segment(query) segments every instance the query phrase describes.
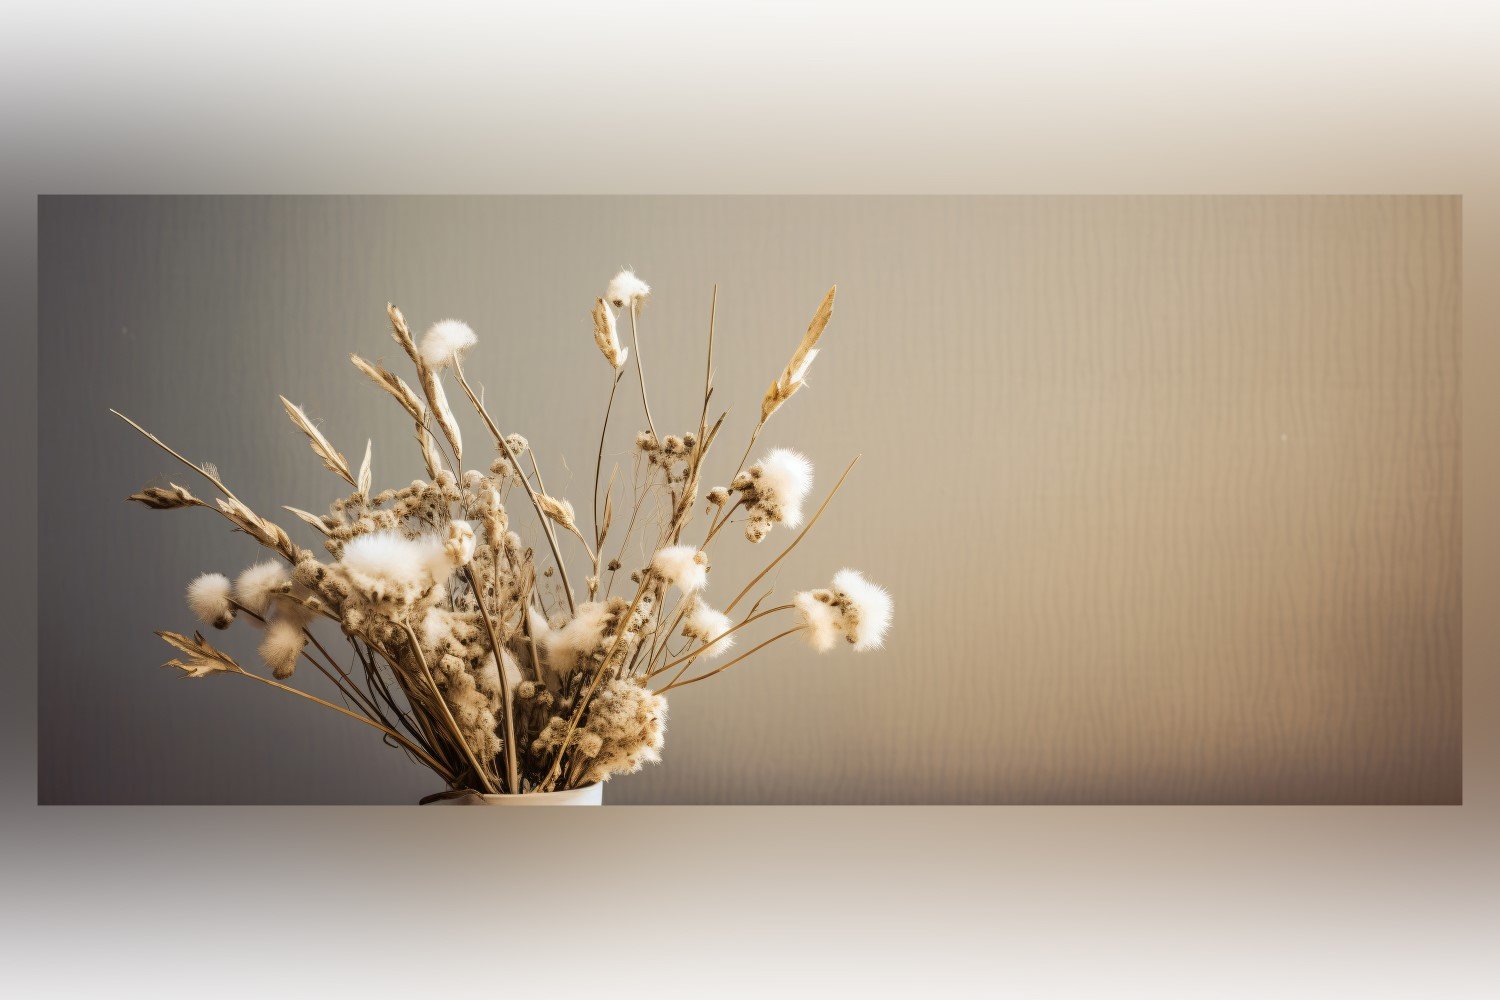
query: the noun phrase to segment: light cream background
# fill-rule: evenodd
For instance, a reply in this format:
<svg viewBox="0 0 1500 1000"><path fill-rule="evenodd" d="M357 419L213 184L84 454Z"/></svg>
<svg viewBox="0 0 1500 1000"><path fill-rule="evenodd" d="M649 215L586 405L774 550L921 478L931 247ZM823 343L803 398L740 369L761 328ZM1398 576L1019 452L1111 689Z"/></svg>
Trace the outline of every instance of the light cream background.
<svg viewBox="0 0 1500 1000"><path fill-rule="evenodd" d="M41 801L413 801L432 781L355 728L253 689L168 682L151 628L186 626L178 588L194 571L239 569L255 554L211 517L143 512L115 501L170 466L103 411L117 405L193 456L213 458L252 505L321 507L336 488L278 411L277 391L305 404L347 454L374 432L376 479L395 484L416 471L403 420L344 360L349 352L392 356L382 305L392 298L417 326L451 314L470 321L482 338L471 364L504 422L531 437L554 489L569 483L582 510L606 374L590 339L587 308L613 269L629 263L658 289L641 327L658 424L695 423L710 286L719 282L719 402L734 407L718 460L730 471L766 384L785 360L827 284L839 283L838 307L808 389L776 416L762 441L802 448L818 463L820 496L853 453L864 457L826 519L772 580L784 591L820 584L847 561L896 593L897 621L884 653L819 657L790 646L674 696L665 764L609 786L616 803L1456 802L1460 799L1459 202L1453 198L858 198L44 199L40 212L42 385L42 485L81 474L88 489L59 491L42 512L43 538L99 553L116 594L91 630L73 627L60 568L42 565ZM779 538L756 549L728 537L710 595L730 596ZM627 395L610 451L623 458L638 412ZM141 585L126 570L139 560L156 569Z"/></svg>

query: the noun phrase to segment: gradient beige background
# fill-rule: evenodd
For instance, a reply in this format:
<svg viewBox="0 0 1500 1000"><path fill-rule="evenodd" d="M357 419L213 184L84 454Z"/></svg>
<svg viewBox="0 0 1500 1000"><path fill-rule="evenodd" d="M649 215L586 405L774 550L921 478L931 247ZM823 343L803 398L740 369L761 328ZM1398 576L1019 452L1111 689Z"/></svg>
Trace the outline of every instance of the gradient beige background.
<svg viewBox="0 0 1500 1000"><path fill-rule="evenodd" d="M15 331L33 328L37 192L548 192L1433 193L1464 194L1464 803L1463 807L627 809L503 816L393 809L72 809L36 808L35 589L28 575L8 575L4 613L18 669L4 672L7 903L1 940L13 980L32 994L199 995L208 982L223 996L429 990L431 944L372 948L371 932L440 902L457 926L497 926L495 897L432 887L433 841L521 847L527 863L506 867L508 895L539 921L570 927L580 907L559 885L605 885L638 901L642 936L660 944L642 967L607 942L583 955L570 935L534 941L505 979L518 988L557 990L559 967L577 984L614 995L754 996L858 991L871 996L938 987L963 996L1488 997L1493 991L1500 693L1493 665L1500 650L1499 404L1487 388L1500 380L1500 205L1495 13L1491 5L1436 2L1417 8L1265 3L1252 6L1046 4L984 11L963 3L884 8L638 9L610 46L580 42L581 13L516 7L463 23L409 7L363 18L266 2L226 28L198 18L21 6L2 62L4 285ZM36 343L15 337L0 404L20 476L34 468ZM12 568L37 562L33 534L4 536ZM624 101L632 120L601 144L601 111ZM38 501L20 489L14 516L30 525ZM621 860L617 844L652 845ZM372 886L349 872L387 873Z"/></svg>
<svg viewBox="0 0 1500 1000"><path fill-rule="evenodd" d="M431 777L361 729L242 683L190 683L153 669L164 657L152 628L189 628L181 582L206 569L235 573L263 554L213 517L145 512L119 498L179 471L102 408L119 407L189 455L210 457L256 510L323 509L338 487L279 412L278 391L304 403L347 454L374 435L377 484L408 483L422 468L403 415L347 364L348 353L392 354L382 304L393 298L418 328L451 313L482 333L468 366L503 425L530 438L552 489L585 511L607 369L596 356L585 309L619 262L632 264L656 286L642 335L660 428L696 426L710 286L720 283L716 398L733 412L713 476L728 480L767 384L789 355L824 287L837 280L840 300L809 388L774 418L760 445L802 448L822 469L822 493L856 451L865 457L827 517L770 579L783 601L852 562L897 593L898 623L882 653L818 657L792 643L674 698L665 763L607 788L612 803L1449 803L1459 801L1459 201L1455 198L824 198L45 199L40 210L43 542L56 556L42 566L41 800L45 802L409 802L436 788ZM752 548L731 532L716 546L710 599L726 602L787 539ZM629 381L605 453L630 471L630 438L644 424ZM105 595L81 629L73 592L83 563ZM470 466L489 462L480 424L464 414ZM254 663L258 632L237 629L225 641ZM321 676L300 683L337 701ZM123 741L136 752L99 767Z"/></svg>

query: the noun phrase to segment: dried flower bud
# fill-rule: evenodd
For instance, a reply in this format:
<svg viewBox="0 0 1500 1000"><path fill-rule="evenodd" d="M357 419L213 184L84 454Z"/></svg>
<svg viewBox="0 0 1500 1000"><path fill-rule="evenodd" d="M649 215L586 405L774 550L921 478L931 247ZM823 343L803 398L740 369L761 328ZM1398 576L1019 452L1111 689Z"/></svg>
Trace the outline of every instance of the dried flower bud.
<svg viewBox="0 0 1500 1000"><path fill-rule="evenodd" d="M205 624L218 629L227 629L234 620L235 611L231 603L231 584L228 578L219 573L205 573L195 578L187 587L187 602L194 615Z"/></svg>
<svg viewBox="0 0 1500 1000"><path fill-rule="evenodd" d="M476 537L472 527L466 521L456 520L449 524L444 549L450 563L455 567L467 566L473 559L476 547Z"/></svg>
<svg viewBox="0 0 1500 1000"><path fill-rule="evenodd" d="M728 490L723 487L717 487L709 491L706 498L707 502L716 507L721 507L728 502L729 496Z"/></svg>
<svg viewBox="0 0 1500 1000"><path fill-rule="evenodd" d="M204 502L194 497L184 488L175 484L169 484L167 488L151 487L130 496L128 500L140 503L151 509L173 509L194 506L207 506Z"/></svg>

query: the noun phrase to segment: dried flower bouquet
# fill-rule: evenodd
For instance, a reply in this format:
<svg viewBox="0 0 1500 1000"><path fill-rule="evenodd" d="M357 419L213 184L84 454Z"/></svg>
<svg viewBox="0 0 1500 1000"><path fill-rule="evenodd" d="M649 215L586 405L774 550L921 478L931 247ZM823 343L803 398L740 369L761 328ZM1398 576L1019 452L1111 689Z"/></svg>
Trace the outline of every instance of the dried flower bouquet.
<svg viewBox="0 0 1500 1000"><path fill-rule="evenodd" d="M450 789L509 794L556 791L592 784L660 759L669 692L716 676L784 638L801 635L821 653L845 639L856 651L879 647L891 619L891 597L854 570L841 570L827 588L809 590L773 607L763 594L735 619L734 610L807 533L847 477L853 461L804 525L803 506L812 488L812 465L799 453L778 447L745 468L768 420L801 388L832 314L835 290L830 288L790 361L767 390L749 444L727 484L703 491L706 524L695 543L684 540L700 496L707 458L726 417L712 419L714 311L711 306L700 420L690 432L660 435L651 413L637 327L649 287L629 271L617 275L593 307L593 333L612 374L595 463L591 526L581 526L574 505L548 492L535 454L521 435L505 431L470 384L462 362L478 338L462 321L439 321L417 342L398 308L387 307L394 337L413 367L420 392L388 368L355 355L352 363L411 417L428 478L374 493L369 442L357 471L301 408L282 398L286 411L325 467L351 489L321 514L283 507L319 535L331 561L322 560L239 499L211 464L193 463L124 415L119 416L206 481L219 494L210 502L175 483L146 489L129 498L153 509L213 509L272 553L234 579L208 572L188 584L187 605L204 625L225 630L238 620L261 630L259 653L271 676L250 670L197 633L158 632L181 655L167 664L192 678L234 674L285 691L368 725L441 777ZM732 523L757 544L779 526L800 532L720 610L706 600L710 545ZM630 511L616 515L617 467L600 491L609 418L632 351L646 429L637 434ZM495 452L485 469L463 469L464 443L444 378L450 378L481 419ZM510 522L521 494L547 551L543 569ZM340 705L288 684L304 660L338 691ZM350 649L341 663L314 628L321 618L337 625ZM756 625L774 633L729 661L710 666ZM570 581L565 546L590 567L579 593ZM616 309L629 317L631 348L621 345ZM646 558L627 568L622 565L632 539ZM630 583L616 596L616 576L623 571Z"/></svg>

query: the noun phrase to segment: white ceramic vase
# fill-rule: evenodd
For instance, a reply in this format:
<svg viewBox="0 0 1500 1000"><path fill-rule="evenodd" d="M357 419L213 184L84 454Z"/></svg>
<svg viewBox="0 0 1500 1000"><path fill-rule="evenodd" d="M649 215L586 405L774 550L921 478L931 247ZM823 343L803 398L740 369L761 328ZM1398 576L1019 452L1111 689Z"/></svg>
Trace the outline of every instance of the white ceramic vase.
<svg viewBox="0 0 1500 1000"><path fill-rule="evenodd" d="M542 793L514 794L483 794L475 792L433 798L422 803L428 805L461 805L530 807L535 806L602 806L603 782L578 788Z"/></svg>

